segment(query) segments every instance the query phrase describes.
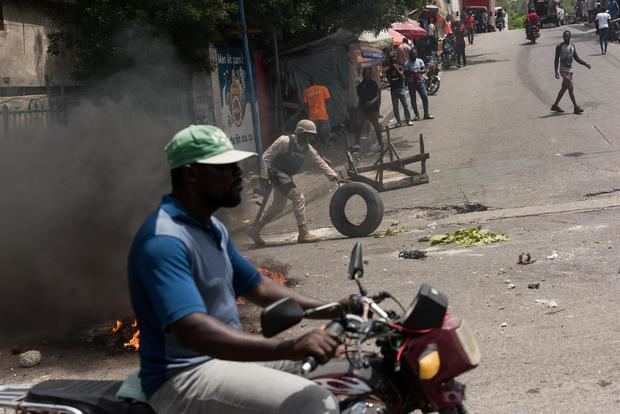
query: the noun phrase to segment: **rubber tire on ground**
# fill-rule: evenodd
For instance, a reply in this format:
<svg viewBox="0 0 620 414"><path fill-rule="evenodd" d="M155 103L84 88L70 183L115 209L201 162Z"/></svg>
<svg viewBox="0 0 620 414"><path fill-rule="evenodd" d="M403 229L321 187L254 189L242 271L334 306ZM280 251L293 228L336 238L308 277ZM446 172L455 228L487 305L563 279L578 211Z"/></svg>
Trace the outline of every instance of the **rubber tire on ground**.
<svg viewBox="0 0 620 414"><path fill-rule="evenodd" d="M342 234L349 237L363 237L369 235L377 229L383 220L384 208L383 202L380 196L376 190L367 184L356 182L352 182L344 185L337 189L330 202L329 210L331 222L338 231ZM347 202L355 195L362 197L366 205L367 214L363 222L357 224L350 222L346 215L345 210Z"/></svg>

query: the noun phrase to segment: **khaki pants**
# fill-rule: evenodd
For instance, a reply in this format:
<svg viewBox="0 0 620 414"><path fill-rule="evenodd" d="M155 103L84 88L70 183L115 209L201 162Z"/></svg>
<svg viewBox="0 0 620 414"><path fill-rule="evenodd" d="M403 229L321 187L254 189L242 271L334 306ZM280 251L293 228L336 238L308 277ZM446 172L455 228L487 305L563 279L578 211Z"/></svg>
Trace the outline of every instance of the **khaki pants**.
<svg viewBox="0 0 620 414"><path fill-rule="evenodd" d="M339 414L338 401L330 392L311 381L295 374L299 371L299 363L288 361L277 361L261 363L248 363L213 359L198 366L176 374L159 389L149 402L158 414L245 414L249 413L284 414Z"/></svg>
<svg viewBox="0 0 620 414"><path fill-rule="evenodd" d="M286 205L287 199L292 201L293 209L298 226L306 225L305 204L305 200L304 196L296 186L293 187L285 194L278 185L274 185L273 193L274 192L273 202L265 214L264 219L265 224L272 220L276 216L283 211Z"/></svg>

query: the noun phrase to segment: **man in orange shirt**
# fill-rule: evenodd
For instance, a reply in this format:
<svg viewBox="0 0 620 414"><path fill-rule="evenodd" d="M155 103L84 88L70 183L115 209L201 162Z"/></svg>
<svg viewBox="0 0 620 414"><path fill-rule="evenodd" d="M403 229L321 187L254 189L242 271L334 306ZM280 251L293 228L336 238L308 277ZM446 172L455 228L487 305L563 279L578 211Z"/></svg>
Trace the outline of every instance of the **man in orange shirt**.
<svg viewBox="0 0 620 414"><path fill-rule="evenodd" d="M465 20L465 26L467 30L467 35L469 44L471 45L473 44L474 36L475 20L472 14L472 12L469 12Z"/></svg>
<svg viewBox="0 0 620 414"><path fill-rule="evenodd" d="M330 93L328 88L320 84L317 79L313 77L311 80L311 84L308 88L304 90L304 103L306 106L308 114L308 119L314 122L317 128L317 134L320 140L322 148L324 147L329 143L331 136L331 127L327 110L326 103L330 98Z"/></svg>

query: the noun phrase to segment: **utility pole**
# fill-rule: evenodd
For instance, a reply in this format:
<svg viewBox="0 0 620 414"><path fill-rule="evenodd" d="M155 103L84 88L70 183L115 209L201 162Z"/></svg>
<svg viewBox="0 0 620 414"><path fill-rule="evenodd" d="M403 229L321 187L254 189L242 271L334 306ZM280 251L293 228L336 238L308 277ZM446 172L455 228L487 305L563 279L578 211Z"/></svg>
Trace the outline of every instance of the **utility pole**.
<svg viewBox="0 0 620 414"><path fill-rule="evenodd" d="M238 0L239 8L239 12L243 33L243 49L245 65L250 95L252 116L254 131L255 145L256 151L258 154L257 160L258 166L258 171L260 171L260 163L262 151L262 146L260 128L260 123L257 96L254 81L248 37L244 6L244 0Z"/></svg>

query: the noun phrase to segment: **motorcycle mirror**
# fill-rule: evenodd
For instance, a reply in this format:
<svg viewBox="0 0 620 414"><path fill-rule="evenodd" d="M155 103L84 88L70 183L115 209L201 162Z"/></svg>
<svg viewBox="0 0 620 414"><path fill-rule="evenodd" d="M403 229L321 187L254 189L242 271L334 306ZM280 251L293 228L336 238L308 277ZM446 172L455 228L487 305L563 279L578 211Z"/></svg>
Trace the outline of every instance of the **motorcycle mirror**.
<svg viewBox="0 0 620 414"><path fill-rule="evenodd" d="M362 246L360 242L356 242L352 250L348 270L348 275L349 279L354 280L362 277L364 272L363 259L362 250Z"/></svg>
<svg viewBox="0 0 620 414"><path fill-rule="evenodd" d="M261 314L261 324L263 336L268 337L272 337L285 330L299 323L304 318L304 312L300 305L291 298L284 298L275 302L264 309Z"/></svg>

